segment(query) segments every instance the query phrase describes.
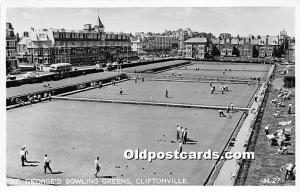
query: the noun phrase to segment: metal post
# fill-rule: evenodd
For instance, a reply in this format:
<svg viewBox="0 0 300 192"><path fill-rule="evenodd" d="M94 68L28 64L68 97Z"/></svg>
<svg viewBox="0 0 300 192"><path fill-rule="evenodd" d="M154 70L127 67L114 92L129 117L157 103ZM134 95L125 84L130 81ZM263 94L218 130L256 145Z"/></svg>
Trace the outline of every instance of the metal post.
<svg viewBox="0 0 300 192"><path fill-rule="evenodd" d="M128 62L128 44L127 46L127 64Z"/></svg>

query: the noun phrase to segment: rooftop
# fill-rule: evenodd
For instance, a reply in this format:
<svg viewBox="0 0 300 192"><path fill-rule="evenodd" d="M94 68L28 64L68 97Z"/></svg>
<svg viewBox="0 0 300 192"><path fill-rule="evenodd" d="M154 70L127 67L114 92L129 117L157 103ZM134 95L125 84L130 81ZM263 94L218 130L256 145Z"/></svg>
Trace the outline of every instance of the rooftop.
<svg viewBox="0 0 300 192"><path fill-rule="evenodd" d="M185 43L206 43L207 41L207 39L205 38L201 38L197 37L195 38L191 38L185 41Z"/></svg>

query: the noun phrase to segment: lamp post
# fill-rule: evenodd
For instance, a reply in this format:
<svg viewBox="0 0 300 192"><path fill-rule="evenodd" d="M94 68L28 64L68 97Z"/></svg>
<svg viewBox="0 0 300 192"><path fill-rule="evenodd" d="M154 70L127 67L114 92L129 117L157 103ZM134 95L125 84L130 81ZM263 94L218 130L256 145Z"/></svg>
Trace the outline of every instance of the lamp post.
<svg viewBox="0 0 300 192"><path fill-rule="evenodd" d="M127 64L128 62L128 51L129 47L127 43Z"/></svg>

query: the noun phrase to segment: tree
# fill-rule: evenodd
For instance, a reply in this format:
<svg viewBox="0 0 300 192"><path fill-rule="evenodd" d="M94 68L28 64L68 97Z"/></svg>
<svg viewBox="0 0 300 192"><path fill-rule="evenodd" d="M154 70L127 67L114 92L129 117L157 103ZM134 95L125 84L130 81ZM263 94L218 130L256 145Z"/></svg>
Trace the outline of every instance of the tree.
<svg viewBox="0 0 300 192"><path fill-rule="evenodd" d="M259 54L259 53L256 47L254 45L253 50L252 55L253 53L252 57L253 55L253 58L257 58Z"/></svg>
<svg viewBox="0 0 300 192"><path fill-rule="evenodd" d="M285 55L285 45L283 44L281 44L278 49L277 52L277 57L280 58L284 55Z"/></svg>
<svg viewBox="0 0 300 192"><path fill-rule="evenodd" d="M285 39L284 44L284 51L287 51L289 48L289 43L288 39Z"/></svg>
<svg viewBox="0 0 300 192"><path fill-rule="evenodd" d="M276 47L274 45L272 56L274 57L278 57L278 51Z"/></svg>
<svg viewBox="0 0 300 192"><path fill-rule="evenodd" d="M220 52L216 46L217 45L213 45L212 48L212 49L211 53L213 57L216 56L220 56Z"/></svg>
<svg viewBox="0 0 300 192"><path fill-rule="evenodd" d="M19 33L16 33L16 42L17 44L20 40Z"/></svg>
<svg viewBox="0 0 300 192"><path fill-rule="evenodd" d="M233 46L233 48L232 55L236 55L234 56L239 57L240 55L239 50L235 47L237 46Z"/></svg>
<svg viewBox="0 0 300 192"><path fill-rule="evenodd" d="M212 55L208 52L207 51L204 55L204 58L208 59L212 58Z"/></svg>

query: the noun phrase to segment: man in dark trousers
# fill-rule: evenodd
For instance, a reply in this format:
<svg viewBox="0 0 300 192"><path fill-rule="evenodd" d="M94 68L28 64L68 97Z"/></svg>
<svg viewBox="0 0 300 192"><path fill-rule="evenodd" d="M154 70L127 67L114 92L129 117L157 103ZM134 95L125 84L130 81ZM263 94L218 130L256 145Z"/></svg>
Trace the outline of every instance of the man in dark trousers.
<svg viewBox="0 0 300 192"><path fill-rule="evenodd" d="M26 148L22 147L20 152L20 156L22 165L22 167L25 166L25 149Z"/></svg>
<svg viewBox="0 0 300 192"><path fill-rule="evenodd" d="M265 134L268 135L269 135L269 125L266 125L264 129L265 129Z"/></svg>
<svg viewBox="0 0 300 192"><path fill-rule="evenodd" d="M230 112L230 108L228 104L226 110L226 113L229 113Z"/></svg>
<svg viewBox="0 0 300 192"><path fill-rule="evenodd" d="M182 150L182 141L179 141L179 154L181 154Z"/></svg>
<svg viewBox="0 0 300 192"><path fill-rule="evenodd" d="M231 112L235 111L234 110L234 107L232 102L230 105Z"/></svg>
<svg viewBox="0 0 300 192"><path fill-rule="evenodd" d="M95 165L96 173L94 174L96 178L97 176L97 175L100 171L101 167L100 166L99 160L99 156L98 156L95 161Z"/></svg>
<svg viewBox="0 0 300 192"><path fill-rule="evenodd" d="M28 153L29 154L27 149L26 148L25 144L23 147L25 157L24 155L24 160L27 164L28 163L27 158Z"/></svg>
<svg viewBox="0 0 300 192"><path fill-rule="evenodd" d="M165 97L168 98L168 89L166 89L165 93Z"/></svg>
<svg viewBox="0 0 300 192"><path fill-rule="evenodd" d="M52 175L52 169L50 167L51 160L49 158L48 160L47 154L45 154L44 161L44 173L46 173L47 167Z"/></svg>
<svg viewBox="0 0 300 192"><path fill-rule="evenodd" d="M294 175L294 171L295 165L291 163L287 163L285 167L286 171L285 175L284 180L291 179L293 179Z"/></svg>
<svg viewBox="0 0 300 192"><path fill-rule="evenodd" d="M187 128L185 128L183 132L183 144L186 144L187 138Z"/></svg>
<svg viewBox="0 0 300 192"><path fill-rule="evenodd" d="M176 136L177 140L180 140L180 132L181 130L180 125L177 125Z"/></svg>
<svg viewBox="0 0 300 192"><path fill-rule="evenodd" d="M288 114L291 114L292 112L292 104L289 104L288 107Z"/></svg>

